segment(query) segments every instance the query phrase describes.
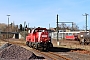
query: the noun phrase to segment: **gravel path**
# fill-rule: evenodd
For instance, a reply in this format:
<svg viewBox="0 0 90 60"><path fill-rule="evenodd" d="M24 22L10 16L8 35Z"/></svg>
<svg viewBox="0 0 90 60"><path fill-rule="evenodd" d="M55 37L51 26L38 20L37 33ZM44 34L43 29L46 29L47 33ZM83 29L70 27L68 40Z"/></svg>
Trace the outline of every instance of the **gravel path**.
<svg viewBox="0 0 90 60"><path fill-rule="evenodd" d="M75 52L59 52L56 54L59 54L66 57L71 58L73 60L90 60L90 55L77 53Z"/></svg>

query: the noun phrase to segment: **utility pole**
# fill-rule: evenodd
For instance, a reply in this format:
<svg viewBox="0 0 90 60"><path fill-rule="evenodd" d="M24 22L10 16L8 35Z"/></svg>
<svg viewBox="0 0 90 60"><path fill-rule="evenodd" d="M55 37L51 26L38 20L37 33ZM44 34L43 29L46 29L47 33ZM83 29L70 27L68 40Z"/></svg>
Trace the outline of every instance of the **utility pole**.
<svg viewBox="0 0 90 60"><path fill-rule="evenodd" d="M50 28L50 23L49 25L49 30Z"/></svg>
<svg viewBox="0 0 90 60"><path fill-rule="evenodd" d="M25 30L26 20L24 23L24 41L26 36Z"/></svg>
<svg viewBox="0 0 90 60"><path fill-rule="evenodd" d="M82 16L86 16L86 33L87 31L87 16L90 14L84 13L86 14Z"/></svg>
<svg viewBox="0 0 90 60"><path fill-rule="evenodd" d="M9 30L9 16L11 15L7 15L8 17L8 27L7 38L9 38L9 32L8 34Z"/></svg>
<svg viewBox="0 0 90 60"><path fill-rule="evenodd" d="M73 21L72 23L72 32L73 30Z"/></svg>
<svg viewBox="0 0 90 60"><path fill-rule="evenodd" d="M59 46L58 35L58 13L57 16L57 43Z"/></svg>
<svg viewBox="0 0 90 60"><path fill-rule="evenodd" d="M57 42L58 40L58 13L57 15Z"/></svg>
<svg viewBox="0 0 90 60"><path fill-rule="evenodd" d="M63 24L63 30L62 28L63 32L63 41L64 39L64 28L65 30L64 26L64 22Z"/></svg>
<svg viewBox="0 0 90 60"><path fill-rule="evenodd" d="M29 22L28 24L28 29L29 27Z"/></svg>

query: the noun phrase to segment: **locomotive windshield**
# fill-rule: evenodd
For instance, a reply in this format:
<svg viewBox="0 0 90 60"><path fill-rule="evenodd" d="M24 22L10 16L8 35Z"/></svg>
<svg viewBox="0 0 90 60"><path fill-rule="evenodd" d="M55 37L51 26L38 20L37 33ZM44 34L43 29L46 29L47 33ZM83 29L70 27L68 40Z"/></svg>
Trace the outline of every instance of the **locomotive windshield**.
<svg viewBox="0 0 90 60"><path fill-rule="evenodd" d="M35 32L42 32L46 31L46 28L37 28L36 27Z"/></svg>
<svg viewBox="0 0 90 60"><path fill-rule="evenodd" d="M46 30L35 30L35 32L44 32Z"/></svg>
<svg viewBox="0 0 90 60"><path fill-rule="evenodd" d="M47 30L46 28L35 28L37 29L33 29L31 33L39 32L43 32Z"/></svg>

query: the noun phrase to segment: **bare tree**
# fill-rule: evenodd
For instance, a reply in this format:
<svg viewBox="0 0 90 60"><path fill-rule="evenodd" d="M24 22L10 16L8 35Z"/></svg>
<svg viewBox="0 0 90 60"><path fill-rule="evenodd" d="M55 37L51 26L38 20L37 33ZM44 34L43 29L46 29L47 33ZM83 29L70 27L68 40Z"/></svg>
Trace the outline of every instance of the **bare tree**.
<svg viewBox="0 0 90 60"><path fill-rule="evenodd" d="M69 25L67 25L64 23L60 24L59 25L59 29L63 30L67 29L75 31L79 30L79 28L77 24L75 23L73 23L73 27Z"/></svg>
<svg viewBox="0 0 90 60"><path fill-rule="evenodd" d="M75 31L79 30L79 28L77 24L75 23L73 23L73 30Z"/></svg>
<svg viewBox="0 0 90 60"><path fill-rule="evenodd" d="M68 26L64 23L60 24L59 23L59 28L64 29L68 28L66 27Z"/></svg>

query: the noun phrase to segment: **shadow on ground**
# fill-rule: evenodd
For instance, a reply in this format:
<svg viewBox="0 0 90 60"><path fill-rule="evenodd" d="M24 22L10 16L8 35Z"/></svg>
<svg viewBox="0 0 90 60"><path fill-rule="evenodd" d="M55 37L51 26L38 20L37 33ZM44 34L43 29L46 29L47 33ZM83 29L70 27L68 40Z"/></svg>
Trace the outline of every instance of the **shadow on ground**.
<svg viewBox="0 0 90 60"><path fill-rule="evenodd" d="M80 48L74 49L67 48L59 47L54 47L52 48L48 51L53 52L69 52L73 50L75 51L76 50L84 50L82 49L78 49Z"/></svg>
<svg viewBox="0 0 90 60"><path fill-rule="evenodd" d="M37 56L36 60L37 59L45 59L45 58L41 56Z"/></svg>

